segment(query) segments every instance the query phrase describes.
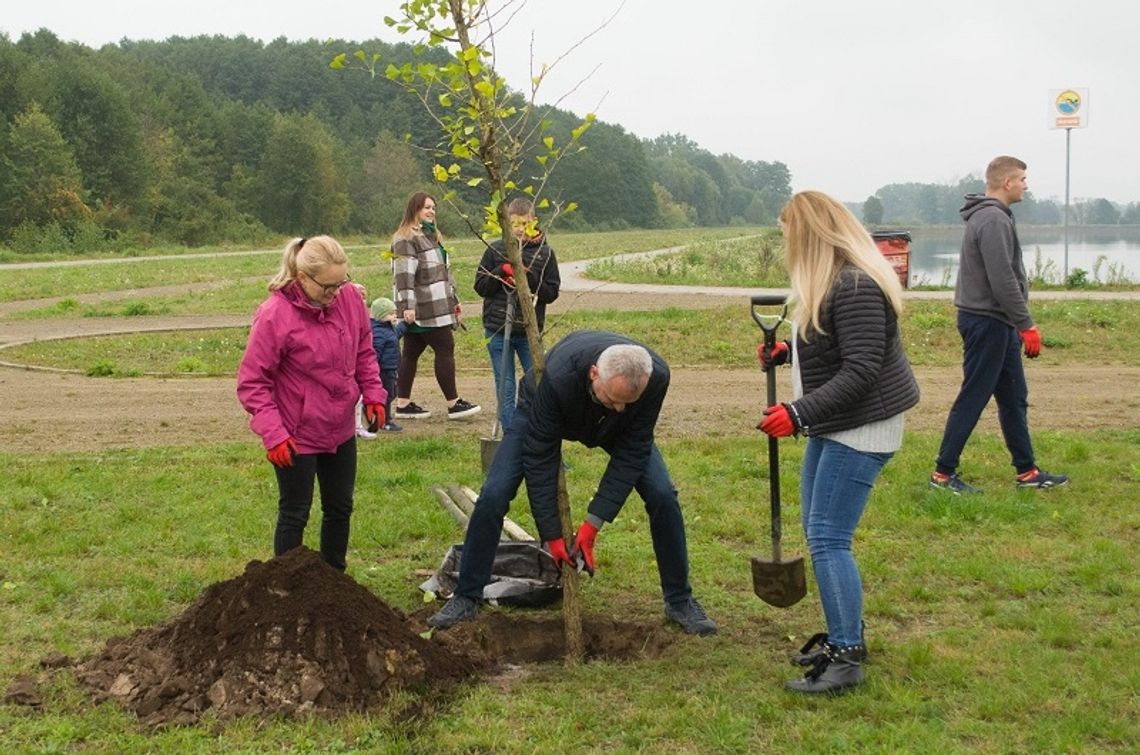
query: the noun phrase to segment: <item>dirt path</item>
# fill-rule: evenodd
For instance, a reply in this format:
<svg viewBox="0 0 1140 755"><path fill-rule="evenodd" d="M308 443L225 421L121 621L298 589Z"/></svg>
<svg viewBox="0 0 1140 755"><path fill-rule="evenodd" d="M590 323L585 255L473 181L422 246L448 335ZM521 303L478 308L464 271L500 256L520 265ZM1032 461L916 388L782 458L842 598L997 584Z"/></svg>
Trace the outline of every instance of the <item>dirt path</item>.
<svg viewBox="0 0 1140 755"><path fill-rule="evenodd" d="M190 444L219 440L256 441L235 396L233 378L108 379L7 367L0 369L0 389L5 401L0 417L0 452L77 451ZM1069 365L1048 367L1029 362L1031 424L1036 429L1140 427L1140 395L1121 387L1140 383L1140 367ZM674 366L672 384L658 434L664 438L712 435L752 435L761 403L761 374L755 370L708 370ZM552 314L573 309L649 310L670 307L702 308L722 306L732 297L745 304L755 289L617 284L588 280L581 274L588 262L562 264L563 294L550 308ZM249 317L234 315L134 317L15 320L2 317L29 307L33 302L14 302L0 307L0 347L26 341L130 332L247 326ZM489 366L479 365L459 374L460 394L487 407L484 413L467 421L449 422L439 416L419 423L410 422L405 436L438 435L475 440L489 431L494 400ZM910 429L940 431L960 378L959 368L918 368L924 401L907 416ZM82 298L110 300L159 292L167 288L93 294ZM443 401L430 381L419 394L427 407L438 410ZM1034 298L1094 298L1065 291L1036 293ZM908 298L948 298L951 292L907 292ZM982 420L982 427L997 431L993 407ZM1096 298L1140 299L1140 292L1125 292ZM780 386L781 395L790 395L787 383Z"/></svg>

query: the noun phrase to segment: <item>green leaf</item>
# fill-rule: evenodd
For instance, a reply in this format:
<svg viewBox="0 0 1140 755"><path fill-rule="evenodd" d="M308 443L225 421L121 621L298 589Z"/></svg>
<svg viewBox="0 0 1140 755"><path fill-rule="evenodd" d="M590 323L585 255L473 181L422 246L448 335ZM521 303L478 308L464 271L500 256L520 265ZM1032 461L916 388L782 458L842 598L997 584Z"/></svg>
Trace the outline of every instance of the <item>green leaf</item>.
<svg viewBox="0 0 1140 755"><path fill-rule="evenodd" d="M383 19L383 22L386 26L391 27L395 26L397 22L395 19L389 16L385 16Z"/></svg>
<svg viewBox="0 0 1140 755"><path fill-rule="evenodd" d="M455 156L461 159L471 159L472 154L469 148L464 144L455 144L452 148L451 153Z"/></svg>
<svg viewBox="0 0 1140 755"><path fill-rule="evenodd" d="M442 201L449 202L454 201L457 196L457 192L454 190L447 190L442 197Z"/></svg>
<svg viewBox="0 0 1140 755"><path fill-rule="evenodd" d="M544 198L537 205L539 209L544 209L548 208L550 204L548 199Z"/></svg>
<svg viewBox="0 0 1140 755"><path fill-rule="evenodd" d="M528 185L522 189L523 193L532 196L534 195L534 189L533 185Z"/></svg>
<svg viewBox="0 0 1140 755"><path fill-rule="evenodd" d="M536 157L536 161L541 165L545 166L548 160L548 155L540 155Z"/></svg>
<svg viewBox="0 0 1140 755"><path fill-rule="evenodd" d="M545 136L542 141L548 150L553 150L554 140L552 136Z"/></svg>
<svg viewBox="0 0 1140 755"><path fill-rule="evenodd" d="M359 49L353 53L354 57L362 62L365 62L366 58L365 52L361 49Z"/></svg>
<svg viewBox="0 0 1140 755"><path fill-rule="evenodd" d="M472 187L476 187L485 179L478 177L471 179L467 181L467 186Z"/></svg>
<svg viewBox="0 0 1140 755"><path fill-rule="evenodd" d="M400 71L393 63L389 63L385 71L385 75L387 79L394 80L399 77Z"/></svg>
<svg viewBox="0 0 1140 755"><path fill-rule="evenodd" d="M578 207L578 203L574 202L570 202L564 207L563 212L568 213L575 211Z"/></svg>
<svg viewBox="0 0 1140 755"><path fill-rule="evenodd" d="M342 53L333 58L333 59L330 63L330 68L335 70L339 70L343 68L347 57L346 53Z"/></svg>
<svg viewBox="0 0 1140 755"><path fill-rule="evenodd" d="M438 100L441 106L446 107L452 107L452 101L450 95L447 93L443 93L438 96Z"/></svg>
<svg viewBox="0 0 1140 755"><path fill-rule="evenodd" d="M447 170L437 163L432 167L433 176L437 182L442 183L446 182L449 177Z"/></svg>
<svg viewBox="0 0 1140 755"><path fill-rule="evenodd" d="M483 96L488 98L492 98L494 94L494 89L492 85L485 80L480 80L474 84L474 90Z"/></svg>
<svg viewBox="0 0 1140 755"><path fill-rule="evenodd" d="M448 174L455 175L460 172L461 168L460 164L454 163L448 167Z"/></svg>

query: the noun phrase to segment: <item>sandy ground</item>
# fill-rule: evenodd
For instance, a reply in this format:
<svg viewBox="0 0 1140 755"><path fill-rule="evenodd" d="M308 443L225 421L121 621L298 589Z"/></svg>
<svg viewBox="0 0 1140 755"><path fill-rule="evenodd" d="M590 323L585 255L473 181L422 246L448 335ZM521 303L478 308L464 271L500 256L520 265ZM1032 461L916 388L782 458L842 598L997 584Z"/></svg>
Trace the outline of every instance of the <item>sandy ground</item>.
<svg viewBox="0 0 1140 755"><path fill-rule="evenodd" d="M257 441L248 428L247 417L236 401L233 378L114 379L0 367L0 394L4 399L0 417L0 452L79 451L195 444L212 441ZM1036 430L1140 427L1140 394L1126 387L1140 383L1140 367L1028 364L1031 426ZM714 370L673 367L673 381L657 435L663 438L752 435L763 402L764 378L758 370ZM10 320L1 316L44 302L11 303L0 312L0 346L24 341L117 332L241 326L248 323L248 317L226 316ZM618 286L587 281L568 271L563 295L551 308L552 314L572 308L655 309L670 306L690 308L724 306L728 294L740 298L742 307L747 306L742 290L710 291ZM462 371L458 381L461 395L486 407L484 413L459 422L444 419L442 398L427 372L417 383L416 400L436 413L431 419L406 423L403 436L383 436L377 443L430 434L475 440L490 433L494 400L489 365ZM908 429L940 431L960 378L957 367L917 369L923 400L908 416ZM982 431L997 431L996 414L991 403L979 426ZM781 371L780 395L789 396L788 371ZM106 299L120 298L128 292L93 295Z"/></svg>

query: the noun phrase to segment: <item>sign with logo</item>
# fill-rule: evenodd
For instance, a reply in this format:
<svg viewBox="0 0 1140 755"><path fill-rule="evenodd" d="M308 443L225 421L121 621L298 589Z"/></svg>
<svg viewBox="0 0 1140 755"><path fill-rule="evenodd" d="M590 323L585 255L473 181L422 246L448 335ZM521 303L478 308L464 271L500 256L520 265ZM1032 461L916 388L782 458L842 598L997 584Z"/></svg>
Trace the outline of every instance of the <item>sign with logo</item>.
<svg viewBox="0 0 1140 755"><path fill-rule="evenodd" d="M1089 92L1088 88L1069 88L1063 89L1049 90L1049 127L1055 129L1085 128L1088 124L1088 112Z"/></svg>

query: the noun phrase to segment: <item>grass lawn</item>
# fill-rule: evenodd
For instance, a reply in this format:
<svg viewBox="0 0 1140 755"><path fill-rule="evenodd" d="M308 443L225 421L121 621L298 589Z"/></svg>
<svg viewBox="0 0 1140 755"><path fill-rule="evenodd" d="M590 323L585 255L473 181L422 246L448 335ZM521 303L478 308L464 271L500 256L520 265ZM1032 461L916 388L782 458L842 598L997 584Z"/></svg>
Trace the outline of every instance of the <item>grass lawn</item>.
<svg viewBox="0 0 1140 755"><path fill-rule="evenodd" d="M748 557L769 555L765 477L760 439L700 439L662 444L687 515L694 588L723 631L712 639L683 636L660 658L625 663L593 662L571 670L549 665L512 685L469 683L452 704L427 720L395 721L382 709L333 721L237 721L148 733L116 706L91 704L65 671L44 676L42 711L0 705L0 738L9 752L532 752L545 750L611 752L907 751L946 752L1129 751L1137 742L1136 706L1140 675L1127 660L1140 651L1135 628L1140 618L1136 569L1140 432L1042 434L1035 438L1041 452L1074 478L1072 486L1047 492L1014 490L1000 439L982 435L971 441L972 479L989 491L985 496L959 500L925 488L925 478L938 438L912 433L879 482L858 534L856 550L866 587L868 638L872 655L866 687L841 699L803 699L780 688L795 672L785 658L823 624L815 593L791 609L773 609L752 595ZM6 546L0 564L0 686L23 674L38 674L37 660L53 650L79 657L96 652L108 638L167 620L186 608L207 584L238 575L249 559L269 557L276 485L255 443L71 455L0 457L0 534ZM478 487L478 444L428 440L363 445L348 573L391 604L408 612L422 605L413 569L433 568L459 534L450 518L431 501L429 485L458 481ZM660 598L644 513L636 496L599 538L599 574L583 588L588 612L650 623L660 621ZM786 505L785 553L807 554L798 520L798 465L804 444L785 441L780 465ZM601 471L605 456L571 445L570 495L580 513ZM525 504L512 514L529 527Z"/></svg>

